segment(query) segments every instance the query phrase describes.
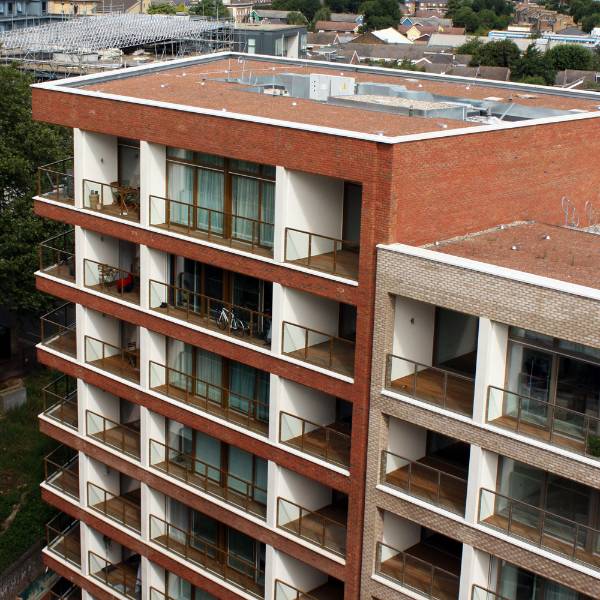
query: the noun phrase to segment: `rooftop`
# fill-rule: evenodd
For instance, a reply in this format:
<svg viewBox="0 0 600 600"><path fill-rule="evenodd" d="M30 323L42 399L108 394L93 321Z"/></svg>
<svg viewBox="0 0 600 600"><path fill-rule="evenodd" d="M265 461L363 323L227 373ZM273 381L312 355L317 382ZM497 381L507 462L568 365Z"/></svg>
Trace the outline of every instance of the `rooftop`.
<svg viewBox="0 0 600 600"><path fill-rule="evenodd" d="M168 108L206 112L230 118L268 122L298 128L318 128L332 134L373 139L392 143L398 141L398 136L468 130L475 126L492 129L511 126L510 121L577 118L582 111L599 115L600 97L593 93L414 72L350 65L223 53L116 71L106 74L42 84L37 87L98 96L110 94L113 99L153 104L159 102ZM452 104L447 113L397 110L399 103L390 102L386 112L382 103L333 102L337 97L355 95L406 97L415 102Z"/></svg>
<svg viewBox="0 0 600 600"><path fill-rule="evenodd" d="M585 230L533 222L517 222L476 233L436 243L425 247L439 252L571 283L598 289L600 288L600 235Z"/></svg>

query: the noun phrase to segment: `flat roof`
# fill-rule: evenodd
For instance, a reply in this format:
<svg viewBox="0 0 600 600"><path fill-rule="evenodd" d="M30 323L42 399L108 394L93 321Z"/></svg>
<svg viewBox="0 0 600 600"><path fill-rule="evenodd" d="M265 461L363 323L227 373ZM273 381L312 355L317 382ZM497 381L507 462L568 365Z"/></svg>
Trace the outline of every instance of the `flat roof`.
<svg viewBox="0 0 600 600"><path fill-rule="evenodd" d="M600 116L600 94L578 91L390 69L226 52L148 65L101 74L39 84L36 87L137 102L213 114L221 116L269 123L391 143L402 141L403 136L433 137L478 131L484 131L538 123ZM511 105L514 109L535 115L527 120L512 122L500 120L491 124L448 118L426 118L414 115L375 111L364 107L340 106L300 97L278 96L248 92L249 86L240 83L239 79L249 82L270 77L274 78L287 73L303 75L322 74L353 77L357 82L403 86L408 93L421 92L454 98L461 101L478 100ZM537 109L550 115L536 119Z"/></svg>
<svg viewBox="0 0 600 600"><path fill-rule="evenodd" d="M439 252L579 285L600 289L600 234L584 230L545 224L537 222L518 222L428 245L423 247Z"/></svg>

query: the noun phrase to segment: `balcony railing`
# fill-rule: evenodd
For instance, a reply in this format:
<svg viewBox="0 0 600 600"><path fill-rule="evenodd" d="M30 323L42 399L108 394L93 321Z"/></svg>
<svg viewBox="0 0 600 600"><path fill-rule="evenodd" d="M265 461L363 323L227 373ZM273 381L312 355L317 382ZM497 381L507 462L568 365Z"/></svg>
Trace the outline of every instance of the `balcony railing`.
<svg viewBox="0 0 600 600"><path fill-rule="evenodd" d="M200 567L214 574L248 593L262 598L264 594L264 571L257 566L256 562L252 562L230 551L212 544L200 537L173 525L162 519L150 514L150 539L154 542Z"/></svg>
<svg viewBox="0 0 600 600"><path fill-rule="evenodd" d="M150 225L158 227L163 227L187 235L267 256L273 256L274 225L268 222L227 213L162 197L150 195Z"/></svg>
<svg viewBox="0 0 600 600"><path fill-rule="evenodd" d="M453 600L458 598L460 577L455 574L445 570L412 555L381 542L377 542L376 553L376 573L385 577L400 585L414 590L432 599L439 600Z"/></svg>
<svg viewBox="0 0 600 600"><path fill-rule="evenodd" d="M45 476L45 482L46 484L59 490L74 499L79 500L79 471L78 454L66 446L61 445L44 458Z"/></svg>
<svg viewBox="0 0 600 600"><path fill-rule="evenodd" d="M74 229L57 235L41 243L39 247L39 265L40 271L50 275L75 282L75 250Z"/></svg>
<svg viewBox="0 0 600 600"><path fill-rule="evenodd" d="M310 592L301 591L293 586L276 578L274 588L274 600L320 600L324 599L331 600L343 600L343 585L336 585L331 583L327 583L317 588L314 595Z"/></svg>
<svg viewBox="0 0 600 600"><path fill-rule="evenodd" d="M272 319L271 315L201 294L172 285L150 279L150 308L159 312L217 331L254 343L270 347Z"/></svg>
<svg viewBox="0 0 600 600"><path fill-rule="evenodd" d="M91 482L87 482L87 496L88 506L113 520L138 533L141 531L141 512L140 503L137 504L127 497L122 496L118 496Z"/></svg>
<svg viewBox="0 0 600 600"><path fill-rule="evenodd" d="M383 450L381 464L381 481L408 494L422 499L430 503L460 515L464 515L467 491L467 483L466 479L450 474L438 469L417 461L413 461L388 451Z"/></svg>
<svg viewBox="0 0 600 600"><path fill-rule="evenodd" d="M115 296L139 305L140 299L140 279L139 274L131 272L112 266L89 259L84 259L84 285L92 289L108 295Z"/></svg>
<svg viewBox="0 0 600 600"><path fill-rule="evenodd" d="M81 600L81 589L76 586L70 586L66 591L62 592L57 592L53 590L50 590L47 597L45 597L45 600Z"/></svg>
<svg viewBox="0 0 600 600"><path fill-rule="evenodd" d="M65 303L41 317L41 343L44 345L57 351L75 357L77 355L76 332L75 305L71 303Z"/></svg>
<svg viewBox="0 0 600 600"><path fill-rule="evenodd" d="M139 349L132 344L132 347L126 349L97 339L90 336L85 336L85 361L90 364L104 370L129 380L139 383L140 378Z"/></svg>
<svg viewBox="0 0 600 600"><path fill-rule="evenodd" d="M140 189L122 185L117 182L109 183L110 184L83 179L83 204L84 208L114 216L131 221L140 222Z"/></svg>
<svg viewBox="0 0 600 600"><path fill-rule="evenodd" d="M205 492L228 502L262 518L266 518L266 511L267 489L261 487L252 482L238 477L225 470L213 466L201 460L190 454L181 452L160 442L150 439L150 465L180 480Z"/></svg>
<svg viewBox="0 0 600 600"><path fill-rule="evenodd" d="M282 529L336 554L344 557L346 550L346 524L335 520L317 511L307 509L291 501L278 497L277 502L277 526Z"/></svg>
<svg viewBox="0 0 600 600"><path fill-rule="evenodd" d="M345 467L349 467L351 436L332 426L324 426L285 412L280 411L279 441L285 444L329 462Z"/></svg>
<svg viewBox="0 0 600 600"><path fill-rule="evenodd" d="M73 158L71 157L39 167L37 174L37 195L52 200L69 204L74 204L74 189Z"/></svg>
<svg viewBox="0 0 600 600"><path fill-rule="evenodd" d="M600 561L600 530L588 526L519 500L514 499L482 487L479 499L479 522L490 527L503 531L510 536L524 540L536 546L567 557L572 560L597 567Z"/></svg>
<svg viewBox="0 0 600 600"><path fill-rule="evenodd" d="M286 355L345 375L352 376L354 371L354 364L355 342L299 325L284 321L282 325L282 353Z"/></svg>
<svg viewBox="0 0 600 600"><path fill-rule="evenodd" d="M150 361L150 388L169 397L180 401L264 435L268 435L269 404L256 399L239 394L221 386L215 385L193 376L152 361Z"/></svg>
<svg viewBox="0 0 600 600"><path fill-rule="evenodd" d="M308 268L338 275L352 279L358 279L359 244L332 237L320 235L292 228L285 228L285 261L290 263L304 266Z"/></svg>
<svg viewBox="0 0 600 600"><path fill-rule="evenodd" d="M77 380L66 375L62 375L43 388L42 392L44 403L44 415L74 429L78 429Z"/></svg>
<svg viewBox="0 0 600 600"><path fill-rule="evenodd" d="M473 409L474 378L465 376L443 368L435 367L390 354L387 357L386 386L389 390L407 395L422 401L471 417Z"/></svg>
<svg viewBox="0 0 600 600"><path fill-rule="evenodd" d="M116 422L92 411L86 409L86 429L87 435L102 442L104 444L116 449L125 454L139 460L140 456L140 432L132 427L122 424Z"/></svg>
<svg viewBox="0 0 600 600"><path fill-rule="evenodd" d="M79 521L74 521L64 513L60 513L46 524L46 531L47 549L52 553L64 559L79 568L81 567L81 559L80 530Z"/></svg>
<svg viewBox="0 0 600 600"><path fill-rule="evenodd" d="M90 576L100 581L107 586L121 594L132 600L138 600L141 596L141 580L137 578L137 569L125 563L114 564L92 551L88 551L88 566Z"/></svg>
<svg viewBox="0 0 600 600"><path fill-rule="evenodd" d="M510 600L505 597L490 590L484 588L477 585L473 585L472 588L471 600Z"/></svg>
<svg viewBox="0 0 600 600"><path fill-rule="evenodd" d="M562 406L525 396L494 386L489 386L488 390L486 418L488 423L534 438L543 440L549 443L592 458L600 458L600 419Z"/></svg>

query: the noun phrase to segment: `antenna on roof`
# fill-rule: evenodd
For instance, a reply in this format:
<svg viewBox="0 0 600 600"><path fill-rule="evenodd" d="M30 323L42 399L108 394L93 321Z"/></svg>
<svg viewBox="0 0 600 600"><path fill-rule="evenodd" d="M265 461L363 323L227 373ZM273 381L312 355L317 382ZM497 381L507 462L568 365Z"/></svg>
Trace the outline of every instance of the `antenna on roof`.
<svg viewBox="0 0 600 600"><path fill-rule="evenodd" d="M565 227L579 227L579 217L577 214L576 207L572 204L570 200L566 195L561 198L561 205L563 212L565 216Z"/></svg>
<svg viewBox="0 0 600 600"><path fill-rule="evenodd" d="M592 202L588 200L585 204L585 209L587 224L588 227L593 227L600 224L600 211L597 210Z"/></svg>

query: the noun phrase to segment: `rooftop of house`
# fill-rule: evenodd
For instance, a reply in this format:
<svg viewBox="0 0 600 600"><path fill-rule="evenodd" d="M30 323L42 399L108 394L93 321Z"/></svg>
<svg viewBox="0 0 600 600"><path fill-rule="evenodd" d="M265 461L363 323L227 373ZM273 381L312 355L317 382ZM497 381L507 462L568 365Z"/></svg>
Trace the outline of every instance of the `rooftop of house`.
<svg viewBox="0 0 600 600"><path fill-rule="evenodd" d="M600 228L596 227L594 232L587 230L545 224L537 222L516 222L480 232L428 245L426 248L439 252L562 281L598 289L600 285Z"/></svg>
<svg viewBox="0 0 600 600"><path fill-rule="evenodd" d="M305 129L316 129L327 133L394 143L404 136L418 134L448 135L452 130L464 132L475 126L491 129L510 127L511 121L580 118L583 111L600 117L599 101L594 93L422 73L342 64L268 57L260 57L232 53L203 56L153 64L96 75L38 84L34 87L144 104L159 105L170 108ZM378 101L368 103L368 95L377 96L386 95L434 103L452 103L465 109L457 112L454 108L427 117L415 113L403 103L382 106ZM335 103L336 97L356 94L363 96L360 106L351 103L341 106ZM456 117L460 111L464 118Z"/></svg>

